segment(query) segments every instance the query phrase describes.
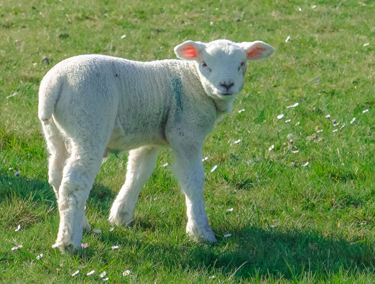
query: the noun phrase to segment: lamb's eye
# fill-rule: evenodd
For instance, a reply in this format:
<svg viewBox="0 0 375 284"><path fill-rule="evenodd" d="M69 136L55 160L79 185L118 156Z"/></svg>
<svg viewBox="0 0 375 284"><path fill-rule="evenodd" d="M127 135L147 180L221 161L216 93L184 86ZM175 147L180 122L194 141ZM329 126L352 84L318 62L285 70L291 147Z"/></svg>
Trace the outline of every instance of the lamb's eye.
<svg viewBox="0 0 375 284"><path fill-rule="evenodd" d="M243 61L238 69L239 71L241 67L245 67L246 63L244 60L244 63Z"/></svg>
<svg viewBox="0 0 375 284"><path fill-rule="evenodd" d="M208 68L208 69L211 73L212 71L203 60L202 65L202 67L206 68L204 67Z"/></svg>

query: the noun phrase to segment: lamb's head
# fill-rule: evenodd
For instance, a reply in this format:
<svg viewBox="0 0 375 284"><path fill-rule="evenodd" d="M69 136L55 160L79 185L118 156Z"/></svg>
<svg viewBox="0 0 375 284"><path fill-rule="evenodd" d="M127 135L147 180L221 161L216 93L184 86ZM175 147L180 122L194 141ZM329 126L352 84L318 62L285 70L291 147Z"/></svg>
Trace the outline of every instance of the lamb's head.
<svg viewBox="0 0 375 284"><path fill-rule="evenodd" d="M270 56L274 51L273 47L261 41L236 43L226 40L217 40L209 43L196 42L192 41L187 41L175 47L175 52L178 57L182 59L196 61L198 71L202 85L209 96L223 100L233 100L236 95L242 90L244 82L244 77L246 70L246 60L261 60Z"/></svg>

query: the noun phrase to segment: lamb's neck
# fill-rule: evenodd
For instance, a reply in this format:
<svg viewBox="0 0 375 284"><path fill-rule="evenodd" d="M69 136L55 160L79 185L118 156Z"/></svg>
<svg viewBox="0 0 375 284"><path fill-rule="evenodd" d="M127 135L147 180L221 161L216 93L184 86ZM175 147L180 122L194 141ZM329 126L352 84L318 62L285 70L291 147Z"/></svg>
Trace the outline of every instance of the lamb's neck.
<svg viewBox="0 0 375 284"><path fill-rule="evenodd" d="M215 105L217 112L218 116L219 114L221 115L226 114L232 111L233 107L233 105L234 101L232 100L229 101L225 100L216 99L212 99Z"/></svg>

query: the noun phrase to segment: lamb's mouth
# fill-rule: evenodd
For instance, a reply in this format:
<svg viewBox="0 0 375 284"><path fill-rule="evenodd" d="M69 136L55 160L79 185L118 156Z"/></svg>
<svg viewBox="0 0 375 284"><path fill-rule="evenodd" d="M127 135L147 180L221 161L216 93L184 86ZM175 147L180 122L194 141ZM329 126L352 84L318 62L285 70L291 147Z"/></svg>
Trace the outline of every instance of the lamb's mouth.
<svg viewBox="0 0 375 284"><path fill-rule="evenodd" d="M235 95L235 93L233 92L227 92L225 93L222 92L218 93L218 94L223 97L227 97Z"/></svg>
<svg viewBox="0 0 375 284"><path fill-rule="evenodd" d="M214 93L215 95L221 97L221 98L234 96L238 93L234 92L226 92L216 91L218 92Z"/></svg>

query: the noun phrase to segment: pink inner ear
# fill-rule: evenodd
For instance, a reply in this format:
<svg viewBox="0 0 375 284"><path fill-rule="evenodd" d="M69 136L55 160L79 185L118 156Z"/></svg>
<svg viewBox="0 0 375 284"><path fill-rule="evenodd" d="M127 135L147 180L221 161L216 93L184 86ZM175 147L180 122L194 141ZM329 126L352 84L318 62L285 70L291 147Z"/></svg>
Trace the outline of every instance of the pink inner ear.
<svg viewBox="0 0 375 284"><path fill-rule="evenodd" d="M195 58L197 57L197 53L196 48L192 45L191 44L186 46L181 49L182 50L182 54L181 54L183 58Z"/></svg>
<svg viewBox="0 0 375 284"><path fill-rule="evenodd" d="M251 49L247 54L247 59L258 59L262 58L263 54L266 50L267 49L257 45L252 48Z"/></svg>

